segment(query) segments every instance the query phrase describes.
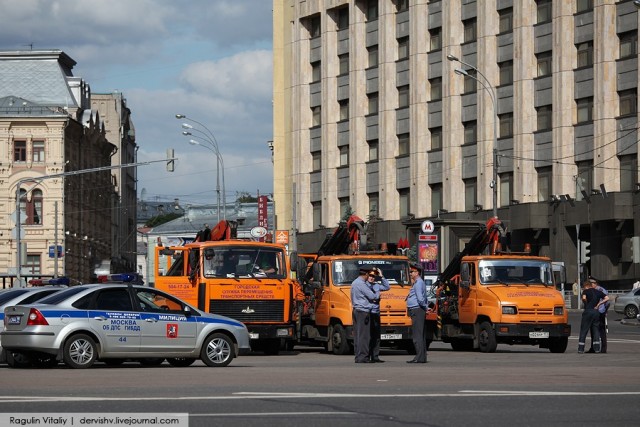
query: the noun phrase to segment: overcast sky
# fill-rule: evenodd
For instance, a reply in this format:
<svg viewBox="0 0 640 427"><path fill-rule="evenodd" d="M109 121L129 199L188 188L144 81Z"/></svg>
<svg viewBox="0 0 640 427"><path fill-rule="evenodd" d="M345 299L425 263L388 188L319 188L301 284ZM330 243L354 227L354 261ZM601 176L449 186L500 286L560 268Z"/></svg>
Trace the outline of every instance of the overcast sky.
<svg viewBox="0 0 640 427"><path fill-rule="evenodd" d="M178 112L202 123L213 132L224 160L227 202L233 200L237 192L269 194L273 191L271 154L266 143L272 139L272 0L0 0L0 50L55 49L62 50L77 62L72 73L88 82L93 93L122 92L133 115L139 161L164 159L168 148L174 148L177 161L175 173L166 172L163 162L138 168L138 198L144 189L145 199L166 201L179 198L182 203L216 203L216 156L211 152L188 143L189 137L182 136L181 121L174 117Z"/></svg>

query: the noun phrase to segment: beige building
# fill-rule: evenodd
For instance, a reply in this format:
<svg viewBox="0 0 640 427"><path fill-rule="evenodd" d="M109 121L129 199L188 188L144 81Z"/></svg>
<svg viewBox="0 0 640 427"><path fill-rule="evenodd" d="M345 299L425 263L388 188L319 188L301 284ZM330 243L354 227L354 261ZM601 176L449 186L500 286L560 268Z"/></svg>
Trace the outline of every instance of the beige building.
<svg viewBox="0 0 640 427"><path fill-rule="evenodd" d="M135 234L135 226L114 231L114 200L118 200L116 185L108 168L119 147L108 141L104 123L99 113L91 108L91 94L89 86L81 78L73 76L72 71L75 61L59 49L42 51L0 51L0 180L3 184L0 191L0 275L3 287L9 286L18 272L18 243L22 246L20 275L24 277L65 275L76 281L89 282L96 266L103 259L110 260L114 253L113 234L124 235ZM16 220L20 217L20 234L17 233ZM101 170L88 173L82 172L97 168Z"/></svg>
<svg viewBox="0 0 640 427"><path fill-rule="evenodd" d="M638 2L609 0L341 0L274 0L274 188L277 228L298 231L299 250L314 250L319 237L335 225L349 208L363 218L382 218L384 238L396 242L405 230L414 245L423 220L433 221L439 240L439 261L442 269L481 223L495 212L510 230L504 243L517 252L529 243L534 253L548 256L567 265L570 282L578 278L578 272L590 273L611 286L625 286L637 279L640 268L632 259L633 237L640 235L640 211L638 165Z"/></svg>

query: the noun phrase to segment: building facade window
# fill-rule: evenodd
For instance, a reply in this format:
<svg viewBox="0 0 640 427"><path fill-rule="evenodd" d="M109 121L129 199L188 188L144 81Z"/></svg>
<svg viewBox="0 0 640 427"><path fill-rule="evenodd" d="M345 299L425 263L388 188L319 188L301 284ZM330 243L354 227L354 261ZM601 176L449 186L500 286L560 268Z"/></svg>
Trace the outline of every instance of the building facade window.
<svg viewBox="0 0 640 427"><path fill-rule="evenodd" d="M398 190L399 200L399 214L400 218L407 217L410 212L411 212L410 207L410 193L409 189L402 189Z"/></svg>
<svg viewBox="0 0 640 427"><path fill-rule="evenodd" d="M638 52L637 46L638 38L638 34L635 30L630 32L626 32L618 35L619 39L619 57L620 59L632 57L636 56Z"/></svg>
<svg viewBox="0 0 640 427"><path fill-rule="evenodd" d="M309 18L309 37L312 38L320 37L321 33L321 24L320 15L319 15Z"/></svg>
<svg viewBox="0 0 640 427"><path fill-rule="evenodd" d="M438 215L439 210L443 208L443 204L442 183L437 183L439 184L434 184L430 185L431 191L431 216L435 216Z"/></svg>
<svg viewBox="0 0 640 427"><path fill-rule="evenodd" d="M536 108L537 116L537 131L547 131L552 129L552 105L547 105Z"/></svg>
<svg viewBox="0 0 640 427"><path fill-rule="evenodd" d="M322 152L319 151L311 153L312 157L312 171L314 172L321 171L322 166L321 157L321 153Z"/></svg>
<svg viewBox="0 0 640 427"><path fill-rule="evenodd" d="M431 51L438 50L442 48L442 42L441 33L442 29L441 27L437 27L430 30L429 29L430 39L430 49Z"/></svg>
<svg viewBox="0 0 640 427"><path fill-rule="evenodd" d="M372 45L374 46L370 46L367 48L368 54L368 68L373 68L378 66L378 45Z"/></svg>
<svg viewBox="0 0 640 427"><path fill-rule="evenodd" d="M634 155L630 155L620 156L619 160L620 162L620 191L636 191L636 184L638 181L638 164L637 157L634 153Z"/></svg>
<svg viewBox="0 0 640 427"><path fill-rule="evenodd" d="M26 190L22 189L20 191L20 208L21 214L20 223L26 225L38 225L42 223L43 215L43 194L41 190L36 189L30 192L30 195Z"/></svg>
<svg viewBox="0 0 640 427"><path fill-rule="evenodd" d="M500 174L499 182L500 181L499 191L500 197L499 205L502 207L509 206L510 202L513 198L513 191L512 187L513 177L513 172Z"/></svg>
<svg viewBox="0 0 640 427"><path fill-rule="evenodd" d="M507 33L513 31L513 8L507 8L499 11L499 33Z"/></svg>
<svg viewBox="0 0 640 427"><path fill-rule="evenodd" d="M404 37L402 38L397 40L398 42L398 60L402 60L410 58L409 57L409 37Z"/></svg>
<svg viewBox="0 0 640 427"><path fill-rule="evenodd" d="M588 11L593 9L593 0L577 0L576 9L576 13L578 13Z"/></svg>
<svg viewBox="0 0 640 427"><path fill-rule="evenodd" d="M322 224L322 218L321 209L322 207L320 202L313 202L312 204L313 220L313 229L319 229Z"/></svg>
<svg viewBox="0 0 640 427"><path fill-rule="evenodd" d="M408 134L400 134L402 135L398 135L398 155L400 156L404 156L409 155L410 151L410 135Z"/></svg>
<svg viewBox="0 0 640 427"><path fill-rule="evenodd" d="M27 274L37 276L41 274L41 254L27 254L26 260L24 260L23 269L26 269Z"/></svg>
<svg viewBox="0 0 640 427"><path fill-rule="evenodd" d="M442 77L439 77L435 78L429 79L430 89L430 100L433 101L441 100L442 98Z"/></svg>
<svg viewBox="0 0 640 427"><path fill-rule="evenodd" d="M376 217L378 218L380 214L379 207L379 193L375 192L377 193L372 193L368 194L369 204L369 216L372 217Z"/></svg>
<svg viewBox="0 0 640 427"><path fill-rule="evenodd" d="M464 75L464 94L473 93L477 91L477 79L475 70L468 70L466 75Z"/></svg>
<svg viewBox="0 0 640 427"><path fill-rule="evenodd" d="M537 168L537 202L544 202L548 201L550 196L552 193L552 167L546 167L542 168Z"/></svg>
<svg viewBox="0 0 640 427"><path fill-rule="evenodd" d="M431 150L438 150L442 149L442 127L436 127L430 129L430 133L431 135L430 139L431 143Z"/></svg>
<svg viewBox="0 0 640 427"><path fill-rule="evenodd" d="M593 189L593 163L591 160L578 162L577 161L576 165L578 169L578 174L576 178L576 186L578 191L576 195L576 199L582 200L581 190L584 190L587 194L591 194L591 190Z"/></svg>
<svg viewBox="0 0 640 427"><path fill-rule="evenodd" d="M476 189L477 185L476 179L474 178L472 179L468 179L464 181L465 189L465 211L474 211L476 207L477 203Z"/></svg>
<svg viewBox="0 0 640 427"><path fill-rule="evenodd" d="M409 106L410 104L410 92L409 87L410 86L406 85L404 86L398 87L398 108L405 108Z"/></svg>
<svg viewBox="0 0 640 427"><path fill-rule="evenodd" d="M336 19L337 29L338 31L348 29L349 25L349 11L348 7L343 7L336 10Z"/></svg>
<svg viewBox="0 0 640 427"><path fill-rule="evenodd" d="M320 126L321 124L321 106L314 106L316 107L312 107L312 127Z"/></svg>
<svg viewBox="0 0 640 427"><path fill-rule="evenodd" d="M513 113L506 113L498 115L499 121L499 134L500 138L508 138L513 136Z"/></svg>
<svg viewBox="0 0 640 427"><path fill-rule="evenodd" d="M552 20L552 4L551 0L536 0L537 18L536 24L539 24L549 22Z"/></svg>
<svg viewBox="0 0 640 427"><path fill-rule="evenodd" d="M351 212L351 208L350 204L349 199L348 197L341 197L343 198L339 198L340 212L341 219L342 218L347 218L348 216Z"/></svg>
<svg viewBox="0 0 640 427"><path fill-rule="evenodd" d="M35 163L41 163L45 161L45 142L40 140L34 140L32 143L32 161Z"/></svg>
<svg viewBox="0 0 640 427"><path fill-rule="evenodd" d="M464 43L471 42L475 41L477 37L477 26L476 17L471 19L463 20Z"/></svg>
<svg viewBox="0 0 640 427"><path fill-rule="evenodd" d="M371 161L377 161L379 157L379 147L378 140L372 140L368 141L368 153L369 151L368 160Z"/></svg>
<svg viewBox="0 0 640 427"><path fill-rule="evenodd" d="M368 115L378 114L378 93L376 92L368 94Z"/></svg>
<svg viewBox="0 0 640 427"><path fill-rule="evenodd" d="M552 72L552 51L547 51L537 54L536 53L537 63L537 77L549 76Z"/></svg>
<svg viewBox="0 0 640 427"><path fill-rule="evenodd" d="M472 144L477 142L477 121L469 121L463 123L464 133L464 144Z"/></svg>
<svg viewBox="0 0 640 427"><path fill-rule="evenodd" d="M319 82L321 79L321 65L320 61L316 61L311 64L312 70L311 76L312 80L311 81L312 83Z"/></svg>
<svg viewBox="0 0 640 427"><path fill-rule="evenodd" d="M633 89L629 90L623 91L618 92L619 98L619 116L636 115L637 111L637 89Z"/></svg>
<svg viewBox="0 0 640 427"><path fill-rule="evenodd" d="M340 100L339 103L340 108L339 111L339 119L340 121L344 121L349 120L349 101L350 100L346 99L344 100Z"/></svg>
<svg viewBox="0 0 640 427"><path fill-rule="evenodd" d="M339 60L339 75L345 75L349 73L349 54L347 53L338 56Z"/></svg>
<svg viewBox="0 0 640 427"><path fill-rule="evenodd" d="M509 85L513 83L513 61L505 61L498 64L499 68L499 83L502 87L502 85Z"/></svg>
<svg viewBox="0 0 640 427"><path fill-rule="evenodd" d="M397 12L401 12L409 10L409 0L396 0L396 6Z"/></svg>
<svg viewBox="0 0 640 427"><path fill-rule="evenodd" d="M343 146L339 148L339 165L340 167L344 167L349 165L349 147L347 146Z"/></svg>
<svg viewBox="0 0 640 427"><path fill-rule="evenodd" d="M367 22L375 20L379 19L378 18L378 0L368 0L367 2L365 15L366 19Z"/></svg>
<svg viewBox="0 0 640 427"><path fill-rule="evenodd" d="M576 100L577 108L577 124L583 123L592 122L593 106L593 97L586 97L588 98L583 98Z"/></svg>
<svg viewBox="0 0 640 427"><path fill-rule="evenodd" d="M27 156L27 142L24 140L15 140L14 143L14 162L26 162Z"/></svg>
<svg viewBox="0 0 640 427"><path fill-rule="evenodd" d="M592 40L587 42L581 43L577 45L577 68L588 67L593 65L593 44Z"/></svg>

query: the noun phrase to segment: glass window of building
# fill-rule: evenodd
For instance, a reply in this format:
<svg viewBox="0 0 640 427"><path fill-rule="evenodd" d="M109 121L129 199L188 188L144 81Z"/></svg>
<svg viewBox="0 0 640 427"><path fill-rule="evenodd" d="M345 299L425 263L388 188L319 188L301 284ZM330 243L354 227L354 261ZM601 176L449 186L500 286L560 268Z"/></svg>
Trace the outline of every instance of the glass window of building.
<svg viewBox="0 0 640 427"><path fill-rule="evenodd" d="M410 92L409 87L410 86L406 85L404 86L398 87L398 108L405 108L409 106L410 102Z"/></svg>
<svg viewBox="0 0 640 427"><path fill-rule="evenodd" d="M578 169L578 174L576 180L576 184L578 191L582 190L586 191L587 194L591 194L591 190L593 189L593 162L590 160L586 161L576 162L576 165ZM579 198L582 199L581 192Z"/></svg>
<svg viewBox="0 0 640 427"><path fill-rule="evenodd" d="M375 192L377 193L370 193L368 194L369 204L369 216L372 217L379 217L379 193Z"/></svg>
<svg viewBox="0 0 640 427"><path fill-rule="evenodd" d="M339 119L340 121L344 121L349 120L349 101L350 100L346 99L344 100L340 100L339 103L340 109L339 113L340 115Z"/></svg>
<svg viewBox="0 0 640 427"><path fill-rule="evenodd" d="M465 190L465 211L474 211L477 204L476 187L477 186L475 177L471 179L464 180Z"/></svg>
<svg viewBox="0 0 640 427"><path fill-rule="evenodd" d="M25 140L15 140L14 143L14 162L26 162L27 154L27 144Z"/></svg>
<svg viewBox="0 0 640 427"><path fill-rule="evenodd" d="M347 146L343 146L339 148L339 166L341 167L348 166L349 164L349 147Z"/></svg>
<svg viewBox="0 0 640 427"><path fill-rule="evenodd" d="M368 0L366 6L366 14L365 12L366 20L367 22L378 19L378 0Z"/></svg>
<svg viewBox="0 0 640 427"><path fill-rule="evenodd" d="M378 149L378 140L372 140L368 141L368 153L369 151L368 160L371 161L377 161L379 156Z"/></svg>
<svg viewBox="0 0 640 427"><path fill-rule="evenodd" d="M312 107L312 127L320 126L321 124L321 106L314 106L316 107Z"/></svg>
<svg viewBox="0 0 640 427"><path fill-rule="evenodd" d="M345 75L349 73L349 55L350 54L346 53L338 56L339 60L339 75Z"/></svg>
<svg viewBox="0 0 640 427"><path fill-rule="evenodd" d="M368 114L370 115L379 113L378 112L378 93L376 92L368 94Z"/></svg>
<svg viewBox="0 0 640 427"><path fill-rule="evenodd" d="M498 63L500 79L499 82L500 85L509 85L513 83L513 61L506 61Z"/></svg>
<svg viewBox="0 0 640 427"><path fill-rule="evenodd" d="M348 29L349 23L349 11L348 7L343 7L336 10L336 19L337 29L338 31Z"/></svg>
<svg viewBox="0 0 640 427"><path fill-rule="evenodd" d="M321 34L321 24L320 15L310 17L308 21L309 27L309 37L311 38L315 38L320 36Z"/></svg>
<svg viewBox="0 0 640 427"><path fill-rule="evenodd" d="M552 71L552 51L547 51L537 54L536 53L537 63L537 76L540 77L551 75Z"/></svg>
<svg viewBox="0 0 640 427"><path fill-rule="evenodd" d="M410 58L409 57L409 37L403 37L399 39L398 40L398 60L402 60Z"/></svg>
<svg viewBox="0 0 640 427"><path fill-rule="evenodd" d="M587 42L581 43L577 45L577 68L587 67L593 65L593 44L592 40Z"/></svg>
<svg viewBox="0 0 640 427"><path fill-rule="evenodd" d="M499 33L505 33L513 31L513 8L507 8L499 11Z"/></svg>
<svg viewBox="0 0 640 427"><path fill-rule="evenodd" d="M476 18L470 18L472 19L463 20L464 34L464 43L476 41L477 36L477 27Z"/></svg>
<svg viewBox="0 0 640 427"><path fill-rule="evenodd" d="M313 222L313 229L319 229L322 224L321 206L321 202L312 202Z"/></svg>
<svg viewBox="0 0 640 427"><path fill-rule="evenodd" d="M339 200L340 210L340 214L341 218L346 219L347 219L350 214L351 216L352 211L348 197L340 197Z"/></svg>
<svg viewBox="0 0 640 427"><path fill-rule="evenodd" d="M578 13L588 11L593 9L593 0L577 0L576 9L576 13Z"/></svg>
<svg viewBox="0 0 640 427"><path fill-rule="evenodd" d="M634 154L630 155L620 156L619 160L620 162L620 191L635 191L636 187L638 171L638 165L637 156Z"/></svg>
<svg viewBox="0 0 640 427"><path fill-rule="evenodd" d="M431 51L438 50L442 48L441 30L441 27L437 27L430 30L429 29L430 39L430 49Z"/></svg>
<svg viewBox="0 0 640 427"><path fill-rule="evenodd" d="M506 113L498 115L499 121L499 137L504 138L513 137L513 113Z"/></svg>
<svg viewBox="0 0 640 427"><path fill-rule="evenodd" d="M552 193L552 168L550 167L537 168L537 202L543 202L548 201L550 196Z"/></svg>
<svg viewBox="0 0 640 427"><path fill-rule="evenodd" d="M477 123L474 119L474 121L463 122L464 134L464 144L471 144L476 143L477 139Z"/></svg>
<svg viewBox="0 0 640 427"><path fill-rule="evenodd" d="M409 10L409 0L396 0L396 4L397 12L401 12Z"/></svg>
<svg viewBox="0 0 640 427"><path fill-rule="evenodd" d="M368 54L368 68L373 68L378 66L378 45L372 45L374 46L370 46L367 48Z"/></svg>
<svg viewBox="0 0 640 427"><path fill-rule="evenodd" d="M536 0L537 16L537 24L549 22L552 20L552 4L551 0Z"/></svg>
<svg viewBox="0 0 640 427"><path fill-rule="evenodd" d="M321 157L321 153L322 152L319 151L311 153L312 157L312 171L317 172L315 171L320 171L322 166Z"/></svg>
<svg viewBox="0 0 640 427"><path fill-rule="evenodd" d="M442 183L437 183L439 184L434 184L430 185L431 193L431 216L435 216L438 215L439 210L443 208L443 204Z"/></svg>
<svg viewBox="0 0 640 427"><path fill-rule="evenodd" d="M442 149L442 127L429 128L431 137L430 136L431 144L431 150L437 150Z"/></svg>
<svg viewBox="0 0 640 427"><path fill-rule="evenodd" d="M399 201L399 214L400 218L407 217L410 212L410 193L409 189L398 189Z"/></svg>
<svg viewBox="0 0 640 427"><path fill-rule="evenodd" d="M619 116L636 115L637 111L637 89L629 89L631 90L622 91L618 92L619 98Z"/></svg>
<svg viewBox="0 0 640 427"><path fill-rule="evenodd" d="M577 124L584 123L592 121L593 105L593 97L587 97L576 100L577 108Z"/></svg>
<svg viewBox="0 0 640 427"><path fill-rule="evenodd" d="M20 193L20 212L21 214L20 223L27 225L37 225L42 223L43 215L42 209L43 207L43 192L38 189L33 190L29 195L27 191L21 188Z"/></svg>
<svg viewBox="0 0 640 427"><path fill-rule="evenodd" d="M620 59L624 58L635 57L638 52L637 46L638 38L638 33L635 31L628 32L622 33L618 35L619 39L619 55Z"/></svg>
<svg viewBox="0 0 640 427"><path fill-rule="evenodd" d="M45 161L45 154L44 145L45 145L44 141L38 140L34 140L32 143L32 160L34 163L43 162Z"/></svg>
<svg viewBox="0 0 640 427"><path fill-rule="evenodd" d="M429 79L430 89L430 101L434 101L441 100L442 98L442 77L437 77L439 78L435 78Z"/></svg>
<svg viewBox="0 0 640 427"><path fill-rule="evenodd" d="M23 269L26 269L27 274L34 275L41 275L41 254L27 254L26 260L24 260Z"/></svg>
<svg viewBox="0 0 640 427"><path fill-rule="evenodd" d="M499 193L500 197L499 206L503 207L505 206L509 206L510 202L513 198L512 188L513 176L513 172L506 173L500 174L499 179Z"/></svg>
<svg viewBox="0 0 640 427"><path fill-rule="evenodd" d="M400 134L402 135L398 135L398 155L401 156L409 155L410 151L410 135L408 134Z"/></svg>
<svg viewBox="0 0 640 427"><path fill-rule="evenodd" d="M464 75L464 92L465 94L472 93L476 92L477 88L476 70L468 70L466 75Z"/></svg>
<svg viewBox="0 0 640 427"><path fill-rule="evenodd" d="M547 131L552 129L552 105L539 106L541 107L536 108L537 116L537 131Z"/></svg>
<svg viewBox="0 0 640 427"><path fill-rule="evenodd" d="M315 82L319 82L321 79L321 63L320 61L316 61L311 64L312 70L312 83Z"/></svg>

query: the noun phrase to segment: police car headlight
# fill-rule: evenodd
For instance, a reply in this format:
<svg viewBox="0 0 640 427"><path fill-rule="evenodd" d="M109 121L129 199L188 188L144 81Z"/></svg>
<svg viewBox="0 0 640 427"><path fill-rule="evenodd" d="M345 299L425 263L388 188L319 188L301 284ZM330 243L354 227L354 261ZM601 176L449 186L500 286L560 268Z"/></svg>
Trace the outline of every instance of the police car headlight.
<svg viewBox="0 0 640 427"><path fill-rule="evenodd" d="M564 307L562 306L557 306L555 307L554 308L554 315L563 315L564 313Z"/></svg>
<svg viewBox="0 0 640 427"><path fill-rule="evenodd" d="M517 314L517 308L514 306L503 306L502 309L502 314L509 315L513 315Z"/></svg>

